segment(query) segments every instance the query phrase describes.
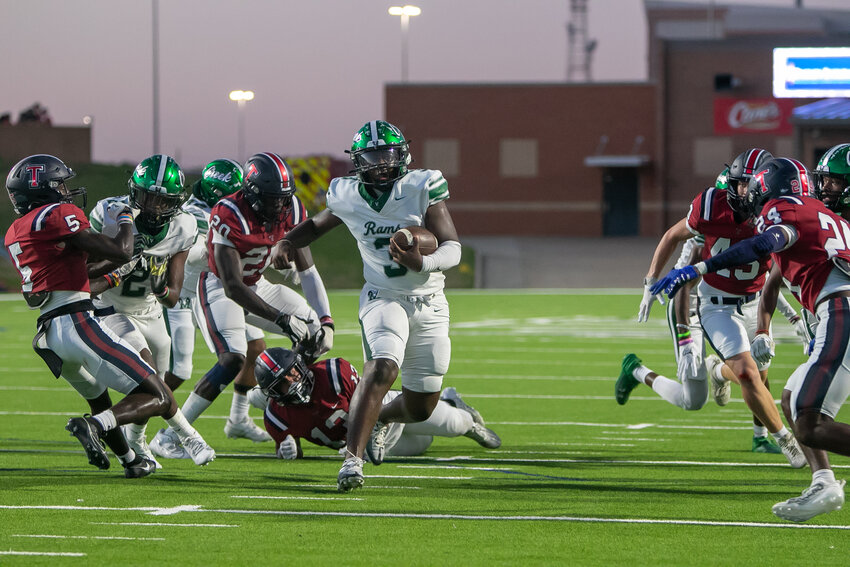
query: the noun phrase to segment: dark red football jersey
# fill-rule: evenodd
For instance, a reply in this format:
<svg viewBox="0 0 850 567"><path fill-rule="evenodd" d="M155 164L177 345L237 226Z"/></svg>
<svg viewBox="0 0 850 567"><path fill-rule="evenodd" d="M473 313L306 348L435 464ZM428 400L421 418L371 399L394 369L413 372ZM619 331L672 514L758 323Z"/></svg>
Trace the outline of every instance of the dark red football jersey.
<svg viewBox="0 0 850 567"><path fill-rule="evenodd" d="M35 209L14 221L6 234L4 243L10 254L21 277L23 292L73 291L90 292L86 265L88 254L68 245L67 238L89 228L90 224L84 212L75 205L68 203L53 203Z"/></svg>
<svg viewBox="0 0 850 567"><path fill-rule="evenodd" d="M830 273L835 266L835 258L850 263L850 223L831 211L819 200L808 197L787 196L767 201L756 224L760 232L773 225L786 225L795 228L799 237L792 246L774 255L789 288L804 307L814 313L817 299Z"/></svg>
<svg viewBox="0 0 850 567"><path fill-rule="evenodd" d="M749 222L737 223L734 217L734 212L727 200L726 191L711 187L696 197L692 203L687 218L687 224L692 230L706 236L701 259L705 260L727 249L733 244L756 235L755 226ZM720 270L715 273L706 274L702 276L706 283L723 292L736 295L748 295L761 290L765 282L766 274L770 267L770 258L765 258L746 265Z"/></svg>
<svg viewBox="0 0 850 567"><path fill-rule="evenodd" d="M306 209L297 197L293 195L289 213L284 223L274 226L268 232L258 218L241 190L234 194L219 201L213 208L210 215L210 229L207 236L208 262L209 270L219 277L214 257L213 233L217 232L232 243L239 254L243 272L243 280L246 285L252 285L257 282L270 261L271 248L293 227L307 218Z"/></svg>
<svg viewBox="0 0 850 567"><path fill-rule="evenodd" d="M313 372L314 384L310 402L302 405L282 405L271 398L264 414L265 428L275 440L277 446L289 435L307 440L317 445L338 449L345 445L349 404L359 379L356 370L348 361L340 358L333 358L316 362L308 368Z"/></svg>

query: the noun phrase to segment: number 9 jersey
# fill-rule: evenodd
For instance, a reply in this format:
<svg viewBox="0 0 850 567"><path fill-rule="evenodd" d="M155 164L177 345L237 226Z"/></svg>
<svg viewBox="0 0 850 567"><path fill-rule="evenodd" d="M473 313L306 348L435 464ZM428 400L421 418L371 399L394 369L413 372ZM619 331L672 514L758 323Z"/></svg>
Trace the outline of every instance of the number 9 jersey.
<svg viewBox="0 0 850 567"><path fill-rule="evenodd" d="M307 218L307 211L297 196L293 195L289 213L285 222L267 227L259 220L245 196L242 190L220 200L212 209L210 215L210 229L207 235L207 246L209 261L208 267L211 272L220 278L214 256L214 244L221 244L235 248L239 255L245 285L250 286L256 284L269 262L272 247L293 227Z"/></svg>

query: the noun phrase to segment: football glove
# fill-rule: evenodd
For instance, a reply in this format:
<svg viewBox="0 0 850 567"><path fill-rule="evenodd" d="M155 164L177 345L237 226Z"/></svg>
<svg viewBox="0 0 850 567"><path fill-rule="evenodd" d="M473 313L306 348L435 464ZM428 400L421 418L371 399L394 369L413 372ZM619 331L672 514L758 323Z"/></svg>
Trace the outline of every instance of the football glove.
<svg viewBox="0 0 850 567"><path fill-rule="evenodd" d="M313 320L304 319L295 315L280 313L273 323L280 327L283 335L288 337L294 345L303 341L309 337L309 324Z"/></svg>
<svg viewBox="0 0 850 567"><path fill-rule="evenodd" d="M700 275L692 264L679 269L674 268L666 275L650 287L650 293L655 294L665 293L671 299L684 284L699 277Z"/></svg>
<svg viewBox="0 0 850 567"><path fill-rule="evenodd" d="M696 342L692 341L680 347L679 346L678 369L677 375L682 381L686 378L694 380L697 376L699 365L700 356L701 354Z"/></svg>
<svg viewBox="0 0 850 567"><path fill-rule="evenodd" d="M638 319L638 322L646 322L648 319L652 304L657 298L663 306L664 301L662 296L650 293L650 287L657 282L657 278L644 278L644 290L643 297L640 304Z"/></svg>
<svg viewBox="0 0 850 567"><path fill-rule="evenodd" d="M333 347L334 333L334 329L333 325L322 325L318 334L316 342L317 345L315 353L315 359L330 351Z"/></svg>
<svg viewBox="0 0 850 567"><path fill-rule="evenodd" d="M754 360L760 364L767 364L775 355L774 341L768 334L762 333L756 336L751 345L751 353Z"/></svg>
<svg viewBox="0 0 850 567"><path fill-rule="evenodd" d="M107 205L106 212L106 216L109 218L114 218L119 225L126 224L131 224L134 222L133 211L129 206L121 202L112 202Z"/></svg>
<svg viewBox="0 0 850 567"><path fill-rule="evenodd" d="M293 435L288 435L280 444L277 450L277 458L288 460L295 460L298 456L298 447Z"/></svg>
<svg viewBox="0 0 850 567"><path fill-rule="evenodd" d="M151 256L147 258L150 274L150 281L152 292L157 296L162 295L167 286L168 264L168 257L161 257Z"/></svg>

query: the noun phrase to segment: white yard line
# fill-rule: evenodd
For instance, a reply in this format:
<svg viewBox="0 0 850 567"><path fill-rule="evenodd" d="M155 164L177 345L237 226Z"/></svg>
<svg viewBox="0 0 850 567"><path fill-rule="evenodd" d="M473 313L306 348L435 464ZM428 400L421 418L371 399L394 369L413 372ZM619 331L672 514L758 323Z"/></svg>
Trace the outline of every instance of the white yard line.
<svg viewBox="0 0 850 567"><path fill-rule="evenodd" d="M398 489L417 490L421 490L421 487L413 486L385 486L368 484L361 487L367 489ZM291 485L292 487L309 488L324 488L337 490L337 484L304 484L302 485Z"/></svg>
<svg viewBox="0 0 850 567"><path fill-rule="evenodd" d="M65 539L83 539L106 540L119 540L142 541L165 541L165 538L157 537L136 537L114 536L96 536L74 535L31 534L13 534L9 537L30 538Z"/></svg>
<svg viewBox="0 0 850 567"><path fill-rule="evenodd" d="M370 474L363 476L368 479L373 478L396 479L441 480L471 480L475 477L467 476L417 476L395 475L375 475Z"/></svg>
<svg viewBox="0 0 850 567"><path fill-rule="evenodd" d="M362 498L343 497L345 496L337 497L318 497L296 496L276 496L254 495L231 495L231 498L238 499L250 499L273 500L311 500L326 501L330 500L334 501L338 501L342 500L347 501L362 501Z"/></svg>
<svg viewBox="0 0 850 567"><path fill-rule="evenodd" d="M69 557L86 557L87 553L71 552L41 552L25 551L6 550L0 551L0 555L17 556L46 556Z"/></svg>
<svg viewBox="0 0 850 567"><path fill-rule="evenodd" d="M239 525L219 524L186 523L150 522L89 522L89 524L94 525L132 526L173 527L193 527L216 528L236 528L240 527ZM202 512L204 510L197 510L198 512Z"/></svg>

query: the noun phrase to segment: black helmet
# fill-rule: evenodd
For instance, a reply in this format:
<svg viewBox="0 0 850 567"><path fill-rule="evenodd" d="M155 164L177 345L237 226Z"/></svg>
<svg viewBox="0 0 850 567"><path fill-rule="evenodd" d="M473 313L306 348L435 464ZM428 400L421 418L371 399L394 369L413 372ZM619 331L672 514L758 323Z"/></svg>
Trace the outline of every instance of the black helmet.
<svg viewBox="0 0 850 567"><path fill-rule="evenodd" d="M275 347L264 350L256 360L255 367L255 375L258 383L264 394L282 404L304 404L309 403L314 384L313 374L308 368L302 357L291 350L280 347ZM297 376L289 377L293 370L296 372Z"/></svg>
<svg viewBox="0 0 850 567"><path fill-rule="evenodd" d="M17 163L10 171L6 180L6 186L10 199L17 214L23 215L35 208L46 204L63 202L72 203L75 196L83 195L83 208L86 202L86 189L82 187L72 190L65 186L65 182L75 176L73 170L56 157L44 153L27 157Z"/></svg>
<svg viewBox="0 0 850 567"><path fill-rule="evenodd" d="M746 196L740 196L737 191L738 184L743 183L745 187L753 175L758 171L764 168L764 166L769 160L773 159L773 155L766 150L758 148L752 148L743 152L737 156L729 167L727 193L727 200L733 211L740 213L747 213Z"/></svg>
<svg viewBox="0 0 850 567"><path fill-rule="evenodd" d="M282 222L286 211L290 207L295 188L294 176L290 167L279 155L271 152L264 152L253 155L245 164L242 190L252 208L260 219L269 222Z"/></svg>
<svg viewBox="0 0 850 567"><path fill-rule="evenodd" d="M796 160L788 158L774 158L765 163L763 167L752 176L749 182L746 197L746 202L749 215L753 217L760 215L765 203L772 199L784 196L809 196L813 185L808 171L802 163Z"/></svg>

